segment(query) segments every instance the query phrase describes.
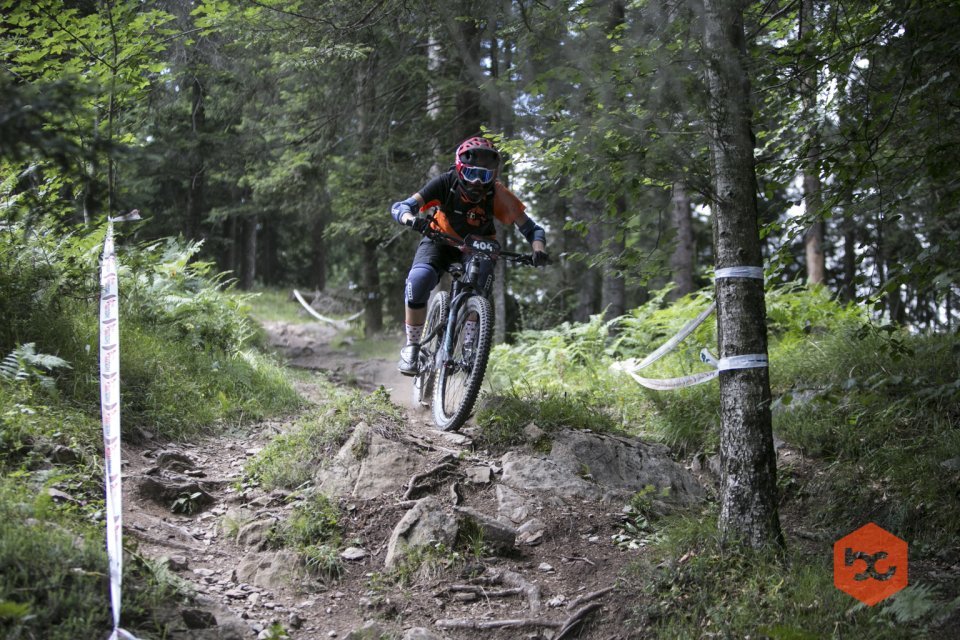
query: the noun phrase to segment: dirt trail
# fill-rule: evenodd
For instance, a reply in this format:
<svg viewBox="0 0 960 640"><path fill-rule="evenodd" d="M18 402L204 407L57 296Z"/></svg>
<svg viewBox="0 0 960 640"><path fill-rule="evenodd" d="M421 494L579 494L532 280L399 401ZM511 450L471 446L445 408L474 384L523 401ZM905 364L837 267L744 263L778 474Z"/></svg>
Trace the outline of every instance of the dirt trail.
<svg viewBox="0 0 960 640"><path fill-rule="evenodd" d="M244 463L284 429L283 423L265 423L252 433L235 433L178 445L155 443L125 451L127 477L157 474L158 456L171 448L188 454L197 464L185 472L197 479L214 501L194 515L179 514L143 498L135 482L125 482L125 531L139 542L140 552L149 557L170 557L172 570L198 593L199 605L186 607L214 612L216 627L202 614L177 613L191 624L177 620L181 629L171 637L196 639L268 637L266 629L279 622L291 638L307 640L351 637L350 632L373 620L398 638L557 638L557 629L529 625L486 629L478 628L492 621L537 619L561 622L589 606L591 615L583 627L561 637L610 640L631 637L623 629L631 604L605 591L616 584L622 568L640 552L623 550L610 541L622 519L618 505L587 502L546 507L536 516L547 524L542 544L518 547L509 557L487 556L437 570L410 585L401 587L381 577L387 539L409 506L398 495L341 504L346 542L355 541L370 553L358 561L344 561L346 571L341 580L325 585L313 580L287 586L257 587L238 580L237 569L253 552L225 530L224 516L241 505L258 510L258 517L283 518L289 511L281 491L269 493L241 484ZM371 390L384 385L396 404L408 410L407 434L438 456L452 453L458 460L495 467L499 461L484 451L475 451L468 436L435 431L426 411L411 406L410 379L398 374L394 360L357 358L348 346L335 346L335 331L320 324L267 323L271 343L285 352L291 367L329 371L337 381ZM461 505L496 513L493 484L462 484ZM466 585L477 573L520 584L477 586ZM474 621L478 629L438 628L436 620ZM534 616L529 595L523 588L532 585L539 589L540 613ZM309 397L313 391L306 382L300 391ZM417 626L429 630L429 635L417 635ZM587 601L577 599L603 592Z"/></svg>

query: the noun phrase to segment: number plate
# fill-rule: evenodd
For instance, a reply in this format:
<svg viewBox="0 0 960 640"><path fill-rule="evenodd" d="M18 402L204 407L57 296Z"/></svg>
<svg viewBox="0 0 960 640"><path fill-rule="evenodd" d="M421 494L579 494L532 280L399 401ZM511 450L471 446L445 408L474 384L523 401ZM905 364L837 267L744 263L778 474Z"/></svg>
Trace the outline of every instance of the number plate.
<svg viewBox="0 0 960 640"><path fill-rule="evenodd" d="M472 236L468 236L465 240L466 244L473 249L487 253L496 253L500 251L500 245L496 240L483 238Z"/></svg>

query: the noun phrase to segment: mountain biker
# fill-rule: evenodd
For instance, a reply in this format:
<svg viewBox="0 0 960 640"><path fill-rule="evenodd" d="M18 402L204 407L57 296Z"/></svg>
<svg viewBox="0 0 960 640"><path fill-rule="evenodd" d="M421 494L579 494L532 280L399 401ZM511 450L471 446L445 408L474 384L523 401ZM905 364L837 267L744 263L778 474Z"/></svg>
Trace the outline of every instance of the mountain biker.
<svg viewBox="0 0 960 640"><path fill-rule="evenodd" d="M459 145L455 154L455 165L448 171L432 179L416 193L404 201L393 203L390 214L398 223L410 226L422 234L428 227L461 239L469 234L493 238L496 233L494 218L505 224L515 224L531 246L534 267L544 265L550 259L545 251L546 237L544 229L525 214L525 205L497 179L501 162L500 153L490 141L481 137L470 137ZM418 373L420 344L430 293L450 264L462 260L456 248L435 243L425 236L418 246L405 286L405 321L406 345L401 349L398 369L402 374L412 376ZM414 211L427 211L435 207L436 211L432 221L417 215ZM474 328L469 322L464 331L469 334Z"/></svg>

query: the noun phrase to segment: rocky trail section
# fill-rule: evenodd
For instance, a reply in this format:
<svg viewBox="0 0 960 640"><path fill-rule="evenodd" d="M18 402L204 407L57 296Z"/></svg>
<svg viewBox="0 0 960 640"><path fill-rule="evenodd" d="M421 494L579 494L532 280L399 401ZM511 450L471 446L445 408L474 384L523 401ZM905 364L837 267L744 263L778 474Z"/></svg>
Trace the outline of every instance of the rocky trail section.
<svg viewBox="0 0 960 640"><path fill-rule="evenodd" d="M397 403L408 407L409 424L400 434L358 423L345 444L314 475L312 486L339 504L344 545L340 552L343 576L325 584L307 573L302 560L290 550L272 548L270 534L276 524L287 519L301 496L244 483L243 466L285 425L264 423L256 434L225 436L175 447L159 443L126 452L125 476L126 533L139 541L140 553L164 560L170 571L197 595L179 611L168 614L176 629L171 638L209 639L276 638L280 626L290 638L309 640L331 638L428 640L446 638L610 639L631 637L623 629L631 605L615 595L620 572L643 544L617 544L626 517L622 508L636 492L656 486L652 508L663 511L701 499L704 492L693 476L670 459L666 448L629 438L572 429L547 437L533 422L524 430L526 444L501 455L474 448L469 425L462 434L444 434L429 427L422 413L408 406L409 381L396 375L393 362L354 359L347 350L331 346L332 331L314 325L268 325L272 343L284 349L294 366L325 370L365 388L387 385ZM464 541L473 541L473 553L463 551Z"/></svg>

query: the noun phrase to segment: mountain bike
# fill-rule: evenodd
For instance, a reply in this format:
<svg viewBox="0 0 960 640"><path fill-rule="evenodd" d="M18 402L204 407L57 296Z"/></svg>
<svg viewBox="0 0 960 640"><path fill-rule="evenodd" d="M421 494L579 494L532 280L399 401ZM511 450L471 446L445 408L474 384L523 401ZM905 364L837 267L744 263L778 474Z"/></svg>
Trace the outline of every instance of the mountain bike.
<svg viewBox="0 0 960 640"><path fill-rule="evenodd" d="M428 228L423 234L434 242L445 244L460 250L464 255L463 261L450 265L451 290L438 292L429 303L421 341L419 370L413 381L413 406L431 406L434 423L441 431L454 431L460 428L471 415L483 381L493 339L494 317L489 297L494 281L494 265L501 258L520 264L533 266L532 256L502 250L498 242L493 239L469 235L462 239Z"/></svg>

